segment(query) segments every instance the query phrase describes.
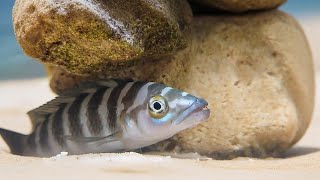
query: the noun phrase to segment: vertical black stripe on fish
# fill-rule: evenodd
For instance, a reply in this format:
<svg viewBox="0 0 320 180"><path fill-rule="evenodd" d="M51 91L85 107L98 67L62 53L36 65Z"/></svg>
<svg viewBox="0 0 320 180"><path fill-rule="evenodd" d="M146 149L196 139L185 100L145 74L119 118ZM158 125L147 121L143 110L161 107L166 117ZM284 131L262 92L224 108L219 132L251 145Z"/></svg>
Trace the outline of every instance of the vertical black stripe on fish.
<svg viewBox="0 0 320 180"><path fill-rule="evenodd" d="M84 94L81 94L75 99L70 107L68 112L69 122L69 129L71 136L76 137L84 136L83 135L82 130L82 126L80 123L80 113L81 107L83 100L90 94L86 93L82 93Z"/></svg>
<svg viewBox="0 0 320 180"><path fill-rule="evenodd" d="M131 118L135 120L137 120L138 116L137 118L139 112L143 110L146 110L147 108L147 104L149 100L148 98L149 98L154 95L160 94L160 93L162 89L157 88L158 84L159 85L158 83L150 84L146 83L149 85L146 87L142 86L141 89L144 87L145 88L147 88L147 93L145 94L146 100L145 104L141 104L136 107L130 112L131 114ZM137 123L140 121L136 121Z"/></svg>
<svg viewBox="0 0 320 180"><path fill-rule="evenodd" d="M98 90L95 92L88 103L88 108L87 112L88 120L88 127L92 135L96 135L100 134L103 129L102 120L99 114L99 107L103 100L104 95L107 89L108 88L102 88Z"/></svg>
<svg viewBox="0 0 320 180"><path fill-rule="evenodd" d="M148 92L147 97L150 97L154 95L161 94L162 90L166 88L168 86L162 85L164 84L155 83L151 85L148 87Z"/></svg>
<svg viewBox="0 0 320 180"><path fill-rule="evenodd" d="M146 84L147 84L146 82L142 82L138 81L139 82L135 82L131 87L127 93L122 100L123 105L124 103L124 108L121 113L120 117L124 118L124 115L128 108L132 106L133 106L135 100L138 93L142 87Z"/></svg>
<svg viewBox="0 0 320 180"><path fill-rule="evenodd" d="M109 129L112 131L116 129L117 123L116 125L117 117L117 102L122 90L127 84L121 84L113 89L107 102L108 112L108 121Z"/></svg>
<svg viewBox="0 0 320 180"><path fill-rule="evenodd" d="M41 147L42 153L46 154L50 152L49 142L48 141L48 128L49 120L51 119L46 118L46 119L43 123L40 130L40 141L39 143Z"/></svg>
<svg viewBox="0 0 320 180"><path fill-rule="evenodd" d="M122 102L124 105L124 109L123 111L127 109L133 105L137 95L140 90L146 83L144 82L135 82L131 87L127 93L122 100Z"/></svg>
<svg viewBox="0 0 320 180"><path fill-rule="evenodd" d="M53 118L52 119L52 133L56 141L61 147L62 149L64 146L64 140L63 135L64 137L63 124L63 116L64 108L65 108L67 104L61 104L61 105L57 112L55 113Z"/></svg>
<svg viewBox="0 0 320 180"><path fill-rule="evenodd" d="M39 123L36 127L34 132L35 134L35 140L34 138L35 146L35 152L37 155L41 155L42 154L41 143L40 145L41 130L43 125L43 121L42 123ZM45 120L49 118L49 115L46 115Z"/></svg>
<svg viewBox="0 0 320 180"><path fill-rule="evenodd" d="M36 131L32 132L28 137L27 142L28 150L29 148L31 152L28 153L35 152L37 151L36 142L35 143L36 137ZM38 127L35 128L35 129L36 130Z"/></svg>

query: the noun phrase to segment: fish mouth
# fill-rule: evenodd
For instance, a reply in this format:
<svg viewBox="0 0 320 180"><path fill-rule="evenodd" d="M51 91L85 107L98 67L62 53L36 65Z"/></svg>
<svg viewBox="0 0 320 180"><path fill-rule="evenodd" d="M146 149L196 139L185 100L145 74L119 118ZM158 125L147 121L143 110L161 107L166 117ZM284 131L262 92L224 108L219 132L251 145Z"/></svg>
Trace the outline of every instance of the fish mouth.
<svg viewBox="0 0 320 180"><path fill-rule="evenodd" d="M190 107L189 107L180 114L177 119L173 121L174 126L175 125L178 125L185 121L190 121L194 123L194 124L198 124L203 121L208 119L210 115L210 111L207 106L208 106L208 102L203 99L199 98L193 102Z"/></svg>

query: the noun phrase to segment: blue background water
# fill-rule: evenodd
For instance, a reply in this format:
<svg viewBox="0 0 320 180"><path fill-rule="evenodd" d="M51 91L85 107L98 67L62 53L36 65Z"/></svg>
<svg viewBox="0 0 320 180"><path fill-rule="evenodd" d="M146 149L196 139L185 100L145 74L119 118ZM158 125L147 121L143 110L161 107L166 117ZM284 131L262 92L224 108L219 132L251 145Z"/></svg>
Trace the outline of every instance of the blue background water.
<svg viewBox="0 0 320 180"><path fill-rule="evenodd" d="M28 57L24 55L15 38L13 30L12 19L11 15L14 0L1 0L0 5L0 81L3 80L19 79L39 77L46 75L42 67L37 61L32 60ZM302 21L306 18L308 18L320 15L320 1L312 0L289 0L281 9L289 13L297 18Z"/></svg>

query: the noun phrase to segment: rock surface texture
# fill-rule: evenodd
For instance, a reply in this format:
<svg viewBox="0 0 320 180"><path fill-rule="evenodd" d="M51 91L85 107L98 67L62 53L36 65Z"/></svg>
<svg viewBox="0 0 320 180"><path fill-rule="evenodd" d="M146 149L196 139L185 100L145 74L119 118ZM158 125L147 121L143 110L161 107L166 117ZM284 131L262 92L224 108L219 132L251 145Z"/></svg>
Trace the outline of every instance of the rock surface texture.
<svg viewBox="0 0 320 180"><path fill-rule="evenodd" d="M302 137L308 126L312 115L314 103L314 76L311 52L303 31L298 23L290 16L282 12L275 10L267 12L256 13L240 16L218 16L196 17L193 24L192 42L190 47L180 52L171 59L164 59L163 61L145 62L131 68L111 74L101 74L100 77L129 78L163 82L204 98L208 100L212 115L208 121L192 129L182 132L166 142L155 145L152 149L178 150L186 152L194 151L222 159L243 156L265 157L269 155L276 155L288 149ZM72 87L84 78L69 74L60 69L54 69L51 84L52 89L59 93L64 89Z"/></svg>
<svg viewBox="0 0 320 180"><path fill-rule="evenodd" d="M17 0L15 4L13 18L15 31L18 41L26 54L34 58L40 59L42 62L60 66L74 73L81 74L90 74L102 71L111 70L124 66L129 66L128 61L144 58L165 56L173 53L187 46L186 34L189 32L189 26L192 20L192 12L186 0L137 0L133 1L121 0L71 0L67 1L63 0Z"/></svg>
<svg viewBox="0 0 320 180"><path fill-rule="evenodd" d="M176 140L183 150L200 152L205 154L209 153L218 158L228 158L240 155L261 157L280 153L286 150L299 140L305 132L311 120L314 104L314 78L313 63L310 49L303 31L298 23L291 17L284 13L277 11L266 12L243 16L201 17L194 20L194 56L191 60L191 65L188 71L188 85L184 90L200 95L209 101L212 114L211 120L191 130L183 132L177 136Z"/></svg>
<svg viewBox="0 0 320 180"><path fill-rule="evenodd" d="M187 70L190 63L190 57L188 52L192 51L189 47L179 52L175 55L170 57L159 60L155 60L139 61L138 63L131 67L121 70L93 75L89 76L81 76L74 74L72 74L59 67L49 67L49 73L51 76L50 86L53 91L58 94L62 93L68 89L76 86L83 81L89 80L114 78L135 80L160 82L173 87L180 89L182 89L187 82L186 76Z"/></svg>
<svg viewBox="0 0 320 180"><path fill-rule="evenodd" d="M287 1L285 0L189 0L192 2L205 5L215 9L219 9L224 11L235 12L243 12L253 10L261 10L272 9L277 7Z"/></svg>

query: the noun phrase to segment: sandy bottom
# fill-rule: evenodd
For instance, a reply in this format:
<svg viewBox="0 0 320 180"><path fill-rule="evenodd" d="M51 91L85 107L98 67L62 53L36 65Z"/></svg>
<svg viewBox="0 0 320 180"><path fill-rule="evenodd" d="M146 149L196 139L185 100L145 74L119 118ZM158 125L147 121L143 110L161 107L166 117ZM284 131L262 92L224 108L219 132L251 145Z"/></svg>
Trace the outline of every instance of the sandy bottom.
<svg viewBox="0 0 320 180"><path fill-rule="evenodd" d="M287 153L287 157L283 159L274 159L272 158L263 160L248 158L240 158L228 161L221 161L213 160L193 154L184 155L177 158L173 155L160 156L158 155L143 155L135 153L113 154L107 154L72 156L61 155L51 158L32 158L15 156L10 154L6 145L0 137L0 179L56 179L61 178L68 179L72 178L83 179L108 179L112 178L121 179L131 179L135 178L144 179L182 178L193 179L243 179L296 179L320 179L320 110L319 112L320 93L318 87L318 92L316 109L312 123L306 134L298 144ZM0 82L0 127L6 128L24 133L28 133L31 128L26 112L46 102L54 97L48 87L48 83L46 79L36 79L36 80ZM319 69L320 55L317 49L320 41L320 25L314 21L301 22L305 29L311 45L313 49L317 69ZM318 72L317 79L317 84L320 84L320 75Z"/></svg>
<svg viewBox="0 0 320 180"><path fill-rule="evenodd" d="M73 177L80 179L97 178L109 178L114 177L118 179L131 178L135 177L144 179L157 178L183 177L188 178L218 178L229 179L245 177L247 179L255 179L259 178L268 179L282 179L285 177L292 179L315 179L320 178L320 146L319 133L320 131L319 112L315 112L315 119L312 123L307 133L304 137L293 149L289 151L286 158L282 159L274 159L272 158L263 160L248 158L240 158L229 161L221 161L213 160L193 154L182 155L178 158L174 155L143 155L135 153L71 156L61 155L50 158L32 158L15 156L10 154L8 149L4 142L0 139L0 176L2 180L4 176L10 179L20 179L24 178L31 179L51 179ZM46 79L32 80L0 83L0 92L1 96L0 109L0 127L2 127L21 132L28 133L31 127L29 120L25 112L42 104L54 97L48 88ZM320 73L317 80L320 84Z"/></svg>

